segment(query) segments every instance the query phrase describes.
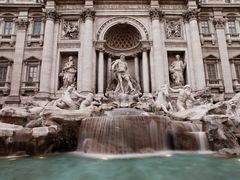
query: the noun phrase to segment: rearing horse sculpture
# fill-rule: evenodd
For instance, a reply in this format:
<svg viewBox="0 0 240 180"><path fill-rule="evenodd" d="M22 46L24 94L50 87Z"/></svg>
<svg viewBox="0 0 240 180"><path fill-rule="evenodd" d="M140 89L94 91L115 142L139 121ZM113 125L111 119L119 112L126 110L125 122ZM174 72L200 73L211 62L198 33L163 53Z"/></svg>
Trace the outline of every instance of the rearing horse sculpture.
<svg viewBox="0 0 240 180"><path fill-rule="evenodd" d="M168 85L164 85L159 91L157 91L155 95L156 99L154 103L155 110L158 111L162 110L166 113L169 113L169 111L173 111L173 109L171 103L169 99L169 93L168 89L169 91Z"/></svg>

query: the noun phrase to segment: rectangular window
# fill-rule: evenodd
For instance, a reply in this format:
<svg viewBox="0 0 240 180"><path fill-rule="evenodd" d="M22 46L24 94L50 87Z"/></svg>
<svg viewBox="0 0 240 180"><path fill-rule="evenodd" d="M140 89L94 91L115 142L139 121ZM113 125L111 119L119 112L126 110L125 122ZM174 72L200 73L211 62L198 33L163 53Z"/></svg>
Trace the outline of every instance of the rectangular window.
<svg viewBox="0 0 240 180"><path fill-rule="evenodd" d="M238 83L240 83L240 64L235 64L236 76L238 80Z"/></svg>
<svg viewBox="0 0 240 180"><path fill-rule="evenodd" d="M6 65L0 65L0 82L6 82L7 72L7 70L8 66Z"/></svg>
<svg viewBox="0 0 240 180"><path fill-rule="evenodd" d="M4 30L4 35L11 35L13 26L13 22L11 21L5 21Z"/></svg>
<svg viewBox="0 0 240 180"><path fill-rule="evenodd" d="M233 35L236 35L237 34L236 25L235 21L233 20L229 21L228 20L228 25L229 33Z"/></svg>
<svg viewBox="0 0 240 180"><path fill-rule="evenodd" d="M210 34L209 25L208 21L201 21L201 30L203 34Z"/></svg>
<svg viewBox="0 0 240 180"><path fill-rule="evenodd" d="M207 65L207 69L209 84L219 84L218 76L217 65L218 64L210 63L208 64Z"/></svg>
<svg viewBox="0 0 240 180"><path fill-rule="evenodd" d="M41 31L41 21L40 20L36 20L35 22L34 20L33 27L33 35L37 35L35 36L40 35Z"/></svg>
<svg viewBox="0 0 240 180"><path fill-rule="evenodd" d="M36 82L37 80L38 66L36 65L31 65L28 67L27 78L27 82Z"/></svg>

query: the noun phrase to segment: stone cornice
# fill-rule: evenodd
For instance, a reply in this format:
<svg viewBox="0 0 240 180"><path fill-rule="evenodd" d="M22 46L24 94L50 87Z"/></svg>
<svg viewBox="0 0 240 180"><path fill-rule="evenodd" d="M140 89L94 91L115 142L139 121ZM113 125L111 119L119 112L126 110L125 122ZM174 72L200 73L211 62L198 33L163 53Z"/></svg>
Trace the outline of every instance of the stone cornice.
<svg viewBox="0 0 240 180"><path fill-rule="evenodd" d="M29 22L28 19L26 19L20 18L22 19L17 19L15 20L18 30L26 30L28 26Z"/></svg>
<svg viewBox="0 0 240 180"><path fill-rule="evenodd" d="M152 20L157 20L155 19L159 20L162 20L164 16L164 13L157 8L153 8L155 9L150 9L149 13Z"/></svg>

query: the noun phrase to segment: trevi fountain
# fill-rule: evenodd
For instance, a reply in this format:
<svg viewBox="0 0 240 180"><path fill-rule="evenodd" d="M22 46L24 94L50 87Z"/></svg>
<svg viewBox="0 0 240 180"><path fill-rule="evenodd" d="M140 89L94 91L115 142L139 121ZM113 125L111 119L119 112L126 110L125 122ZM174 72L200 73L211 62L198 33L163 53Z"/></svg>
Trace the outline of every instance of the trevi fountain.
<svg viewBox="0 0 240 180"><path fill-rule="evenodd" d="M240 175L240 21L240 0L0 0L0 180L177 180L240 180Z"/></svg>
<svg viewBox="0 0 240 180"><path fill-rule="evenodd" d="M162 176L166 179L190 179L196 175L197 179L212 179L217 170L219 179L228 179L228 174L225 166L233 166L230 175L239 174L235 166L240 166L235 158L240 157L240 94L236 94L231 100L214 103L209 89L193 92L190 85L183 85L184 78L182 74L185 67L178 55L170 68L170 72L177 86L173 88L166 84L153 94L142 94L137 80L129 74L128 66L123 53L119 58L113 62L111 66L112 80L109 84L106 93L102 95L97 95L90 93L83 95L78 93L75 89L73 72L75 73L70 56L63 73L64 81L63 86L64 92L60 98L52 101L28 101L21 107L5 107L0 112L0 153L2 157L0 164L1 170L1 176L14 179L15 175L10 172L20 171L31 162L34 169L30 168L33 173L32 179L74 179L86 177L86 179L148 179L158 179ZM66 171L61 177L53 173L60 173ZM15 165L11 167L12 160L17 160ZM193 171L191 177L187 176L188 171ZM149 166L153 166L158 172L151 170ZM65 169L65 165L72 166ZM40 169L42 174L37 174ZM134 168L128 170L128 166ZM8 168L2 166L7 164ZM129 175L128 171L133 171ZM25 158L31 156L33 158Z"/></svg>

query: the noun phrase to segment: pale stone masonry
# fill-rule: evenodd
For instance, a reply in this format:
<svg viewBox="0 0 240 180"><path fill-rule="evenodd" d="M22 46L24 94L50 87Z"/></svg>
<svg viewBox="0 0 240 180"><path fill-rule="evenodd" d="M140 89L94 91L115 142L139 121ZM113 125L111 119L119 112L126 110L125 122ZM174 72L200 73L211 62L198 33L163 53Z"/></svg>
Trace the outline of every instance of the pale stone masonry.
<svg viewBox="0 0 240 180"><path fill-rule="evenodd" d="M153 93L167 83L174 88L173 76L169 71L169 67L179 53L186 66L183 75L185 84L189 84L194 91L202 90L208 86L212 92L216 100L228 99L240 90L240 0L152 0L68 0L0 0L0 105L4 106L10 104L21 104L32 98L36 100L56 99L63 91L63 82L67 78L74 78L75 86L79 93L93 92L101 96L106 92L108 85L114 77L111 67L112 63L123 53L125 54L130 76L140 83L142 94ZM73 57L73 63L78 73L64 68L70 55Z"/></svg>

